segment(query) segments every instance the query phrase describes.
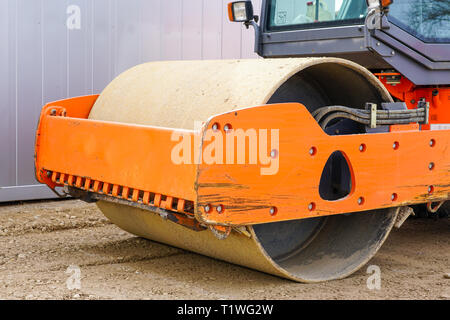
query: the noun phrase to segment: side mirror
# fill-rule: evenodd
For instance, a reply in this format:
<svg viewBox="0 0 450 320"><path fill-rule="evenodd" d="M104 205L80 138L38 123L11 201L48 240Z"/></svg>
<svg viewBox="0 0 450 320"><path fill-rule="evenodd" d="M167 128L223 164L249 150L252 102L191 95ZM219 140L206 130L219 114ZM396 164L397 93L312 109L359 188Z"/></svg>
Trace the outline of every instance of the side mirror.
<svg viewBox="0 0 450 320"><path fill-rule="evenodd" d="M229 20L232 22L249 22L253 20L255 18L253 10L253 6L251 1L236 1L228 4L228 12Z"/></svg>

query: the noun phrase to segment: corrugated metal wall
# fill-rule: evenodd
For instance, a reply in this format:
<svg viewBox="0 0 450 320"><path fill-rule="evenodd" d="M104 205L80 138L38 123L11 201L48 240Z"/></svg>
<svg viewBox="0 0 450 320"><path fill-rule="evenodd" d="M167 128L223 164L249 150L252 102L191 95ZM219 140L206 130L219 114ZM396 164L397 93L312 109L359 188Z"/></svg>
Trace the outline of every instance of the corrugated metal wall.
<svg viewBox="0 0 450 320"><path fill-rule="evenodd" d="M33 155L34 149L34 132L42 105L50 101L76 96L100 92L116 75L137 64L154 60L254 58L253 47L253 30L247 30L239 24L228 22L226 6L229 0L0 0L0 197L0 201L10 201L45 198L54 196L46 187L37 185L34 175ZM260 11L260 0L253 0L256 12Z"/></svg>

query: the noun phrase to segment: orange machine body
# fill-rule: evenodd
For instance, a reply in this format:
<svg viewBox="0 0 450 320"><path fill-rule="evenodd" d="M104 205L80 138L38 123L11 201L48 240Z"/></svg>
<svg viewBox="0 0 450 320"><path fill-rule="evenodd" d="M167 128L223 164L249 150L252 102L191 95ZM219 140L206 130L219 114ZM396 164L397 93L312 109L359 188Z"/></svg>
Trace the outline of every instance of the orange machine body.
<svg viewBox="0 0 450 320"><path fill-rule="evenodd" d="M401 101L405 102L409 109L416 109L420 100L423 99L430 103L430 117L429 121L431 125L436 124L445 124L450 126L450 87L446 86L432 87L416 86L408 79L399 73L377 73L375 74L384 85L391 95ZM430 129L430 125L424 125L421 129Z"/></svg>
<svg viewBox="0 0 450 320"><path fill-rule="evenodd" d="M215 116L205 122L201 131L171 129L92 120L87 119L90 111L98 96L87 96L51 103L43 107L37 132L35 164L37 179L52 188L68 186L84 191L155 208L160 208L174 212L188 224L195 218L199 223L223 226L236 226L290 220L422 203L438 202L450 199L450 130L422 130L416 125L394 125L388 133L363 134L342 136L329 136L319 126L304 106L296 103L278 104L247 108ZM329 202L321 198L318 191L321 177L326 162L335 151L339 151L346 157L351 173L352 189L345 198ZM230 143L238 132L244 135L244 146ZM186 161L174 161L174 155L183 156ZM243 150L245 156L239 160L239 153ZM174 152L181 146L185 147L182 152Z"/></svg>

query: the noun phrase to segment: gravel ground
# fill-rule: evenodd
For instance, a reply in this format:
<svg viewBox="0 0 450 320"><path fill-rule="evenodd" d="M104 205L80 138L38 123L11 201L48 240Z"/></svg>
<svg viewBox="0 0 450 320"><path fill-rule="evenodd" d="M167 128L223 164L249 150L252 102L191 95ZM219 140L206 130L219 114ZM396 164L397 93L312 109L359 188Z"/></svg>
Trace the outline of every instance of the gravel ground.
<svg viewBox="0 0 450 320"><path fill-rule="evenodd" d="M88 204L76 200L0 205L0 299L450 299L450 219L410 219L399 229L394 230L380 251L367 265L347 279L317 284L300 284L136 237L112 225L100 212L94 204ZM379 266L381 273L381 289L370 290L367 286L369 264ZM76 281L79 270L80 281Z"/></svg>

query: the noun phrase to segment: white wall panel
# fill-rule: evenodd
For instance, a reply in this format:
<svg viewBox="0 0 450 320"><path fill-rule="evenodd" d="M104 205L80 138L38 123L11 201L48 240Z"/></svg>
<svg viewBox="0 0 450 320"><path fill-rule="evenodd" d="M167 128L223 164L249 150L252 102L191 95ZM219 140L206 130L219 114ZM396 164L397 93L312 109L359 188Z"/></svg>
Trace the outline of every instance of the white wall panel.
<svg viewBox="0 0 450 320"><path fill-rule="evenodd" d="M182 27L182 35L181 39L182 43L182 59L185 60L202 59L203 55L202 48L203 36L202 32L203 30L203 0L182 0Z"/></svg>
<svg viewBox="0 0 450 320"><path fill-rule="evenodd" d="M182 40L183 26L182 24L183 0L170 0L168 1L162 1L161 4L161 56L162 60L178 60L182 58Z"/></svg>
<svg viewBox="0 0 450 320"><path fill-rule="evenodd" d="M92 73L93 79L93 92L96 93L101 91L109 83L113 76L112 65L112 56L113 52L112 47L112 36L113 32L112 27L112 16L111 3L114 1L108 0L97 0L92 1L93 33L92 39L93 45L93 69Z"/></svg>
<svg viewBox="0 0 450 320"><path fill-rule="evenodd" d="M78 96L92 93L92 49L93 45L92 38L93 31L92 24L92 13L91 0L66 0L68 5L75 5L79 7L81 15L80 29L67 30L68 38L67 52L68 88L68 96ZM44 10L45 12L47 5L46 0L42 0L45 5Z"/></svg>
<svg viewBox="0 0 450 320"><path fill-rule="evenodd" d="M17 0L17 50L16 54L17 72L16 86L17 106L16 114L17 120L17 164L18 168L16 173L18 185L27 185L35 183L33 162L34 146L34 132L43 100L42 90L43 86L42 75L42 63L43 59L42 52L42 1Z"/></svg>
<svg viewBox="0 0 450 320"><path fill-rule="evenodd" d="M50 101L100 92L116 75L137 64L155 60L257 58L253 52L254 34L252 28L247 30L242 25L228 22L226 5L230 0L0 0L0 184L0 201L22 200L53 197L53 193L43 186L38 186L34 176L33 160L35 131L41 106ZM80 27L68 29L68 6L76 6L80 11ZM259 14L261 0L253 0L255 13Z"/></svg>
<svg viewBox="0 0 450 320"><path fill-rule="evenodd" d="M221 8L222 8L221 20L222 22L222 52L221 59L230 59L238 57L241 57L241 46L242 38L241 29L242 27L240 23L230 23L228 19L228 14L227 5L230 1L226 0L222 0Z"/></svg>
<svg viewBox="0 0 450 320"><path fill-rule="evenodd" d="M161 60L161 3L166 0L141 0L141 27L142 31L141 35L142 51L142 62L151 61L156 61Z"/></svg>
<svg viewBox="0 0 450 320"><path fill-rule="evenodd" d="M116 9L115 12L115 20L117 23L116 39L114 51L116 54L116 64L115 73L118 74L140 63L141 51L141 32L140 9L141 0L128 0L126 1L114 1Z"/></svg>
<svg viewBox="0 0 450 320"><path fill-rule="evenodd" d="M221 59L222 55L222 25L223 27L222 18L223 11L222 4L222 0L204 0L203 3L203 42L202 46L203 50L203 59Z"/></svg>
<svg viewBox="0 0 450 320"><path fill-rule="evenodd" d="M0 12L0 43L2 44L0 48L0 111L1 115L0 120L0 147L2 148L0 152L0 186L16 185L16 133L15 84L15 21L9 17L14 17L15 11L15 4L8 0L0 0L0 5L2 9Z"/></svg>
<svg viewBox="0 0 450 320"><path fill-rule="evenodd" d="M43 102L46 103L65 98L68 94L68 70L67 66L68 56L68 50L66 20L66 15L60 13L66 11L67 5L65 1L57 0L44 0L44 8L42 11L42 61L43 65L42 69L43 73Z"/></svg>

